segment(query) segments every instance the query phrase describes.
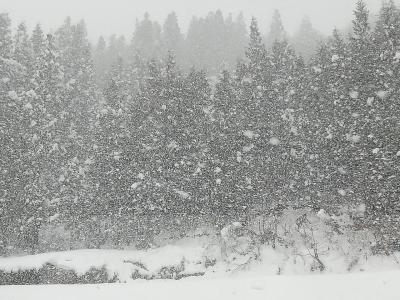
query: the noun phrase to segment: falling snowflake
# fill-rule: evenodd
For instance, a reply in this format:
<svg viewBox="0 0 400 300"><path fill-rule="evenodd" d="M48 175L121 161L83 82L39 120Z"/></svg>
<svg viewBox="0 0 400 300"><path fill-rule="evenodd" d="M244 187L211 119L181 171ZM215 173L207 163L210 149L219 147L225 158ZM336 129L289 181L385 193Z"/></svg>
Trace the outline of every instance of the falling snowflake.
<svg viewBox="0 0 400 300"><path fill-rule="evenodd" d="M318 67L314 66L313 69L315 73L321 73L322 71L322 69Z"/></svg>
<svg viewBox="0 0 400 300"><path fill-rule="evenodd" d="M251 144L243 147L243 152L248 153L246 152L250 152L254 147L254 144Z"/></svg>
<svg viewBox="0 0 400 300"><path fill-rule="evenodd" d="M185 199L189 198L190 196L190 194L184 191L175 189L174 191L181 197Z"/></svg>
<svg viewBox="0 0 400 300"><path fill-rule="evenodd" d="M349 96L353 99L357 99L359 96L359 92L357 91L351 91L349 94Z"/></svg>
<svg viewBox="0 0 400 300"><path fill-rule="evenodd" d="M250 130L247 130L243 132L243 135L248 138L251 139L259 137L259 135Z"/></svg>
<svg viewBox="0 0 400 300"><path fill-rule="evenodd" d="M18 94L14 91L10 91L9 90L8 95L11 99L16 101L19 100Z"/></svg>
<svg viewBox="0 0 400 300"><path fill-rule="evenodd" d="M137 189L140 185L142 183L138 182L136 182L131 185L131 189L133 190Z"/></svg>
<svg viewBox="0 0 400 300"><path fill-rule="evenodd" d="M377 92L376 91L376 95L381 99L383 99L387 98L388 94L389 96L389 92L387 91L382 90Z"/></svg>
<svg viewBox="0 0 400 300"><path fill-rule="evenodd" d="M272 137L271 139L270 137L269 143L274 146L276 146L280 144L280 140L278 138L274 137Z"/></svg>

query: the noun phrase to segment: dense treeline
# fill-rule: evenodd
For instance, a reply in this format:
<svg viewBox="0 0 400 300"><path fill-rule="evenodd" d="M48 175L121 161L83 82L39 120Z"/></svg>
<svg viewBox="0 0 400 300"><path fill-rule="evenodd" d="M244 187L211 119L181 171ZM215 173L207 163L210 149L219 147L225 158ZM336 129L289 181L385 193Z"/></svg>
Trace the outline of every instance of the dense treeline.
<svg viewBox="0 0 400 300"><path fill-rule="evenodd" d="M141 46L113 59L109 72L94 72L93 60L102 59L98 48L92 58L84 23L72 24L69 19L52 35L45 36L38 25L30 36L22 23L13 37L7 14L0 15L0 128L1 138L0 251L6 252L13 247L36 250L41 228L60 224L70 231L73 241L81 241L85 247L99 247L107 241L117 245L132 242L145 246L159 231L167 229L178 234L198 225L222 225L232 221L248 222L256 215L272 216L287 208L310 208L336 214L346 211L354 211L355 229L371 228L376 236L379 252L399 249L400 204L399 199L400 119L400 12L391 0L384 3L375 26L370 26L368 10L360 0L355 10L352 34L344 38L336 31L307 62L291 47L276 12L269 36L274 39L263 38L253 18L244 59L238 62L234 71L223 70L215 83L209 81L207 72L198 68L197 62L221 55L232 61L237 55L228 52L217 53L212 43L210 55L199 49L188 71L181 71L178 60L182 36L176 34L176 16L170 15L162 31L146 17L137 27L133 44ZM207 19L222 19L217 13L192 22L193 31L208 31ZM235 50L243 46L243 29L233 33ZM145 39L156 34L170 35L162 43L153 46L154 39ZM106 73L100 90L94 82ZM238 21L224 20L234 27L242 22L239 16ZM216 67L217 61L210 61L200 66ZM191 43L200 43L200 38L193 33ZM101 49L107 49L103 39Z"/></svg>
<svg viewBox="0 0 400 300"><path fill-rule="evenodd" d="M143 60L154 59L160 60L167 56L169 50L174 53L177 66L186 73L193 67L206 70L207 74L214 76L225 70L234 70L238 60L245 58L245 49L248 43L248 33L243 14L235 16L229 15L225 18L220 10L210 13L204 17L193 17L186 33L181 30L176 14L172 13L168 15L163 25L151 20L149 14L145 14L143 20L137 20L135 29L130 41L124 36L113 35L108 38L101 36L93 50L97 83L101 86L105 85L113 64L121 56L126 62L133 63L136 56L140 56ZM300 25L299 29L293 36L289 36L283 28L280 14L277 10L273 15L273 20L271 26L263 37L268 49L272 47L274 40L288 39L295 49L308 61L318 48L320 43L324 38L312 25L309 19L305 18Z"/></svg>

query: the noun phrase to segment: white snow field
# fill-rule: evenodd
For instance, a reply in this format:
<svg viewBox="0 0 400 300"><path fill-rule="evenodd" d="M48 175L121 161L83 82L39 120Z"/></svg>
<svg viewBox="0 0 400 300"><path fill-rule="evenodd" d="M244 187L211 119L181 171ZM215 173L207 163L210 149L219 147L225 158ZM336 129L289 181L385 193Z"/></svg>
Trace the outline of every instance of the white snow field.
<svg viewBox="0 0 400 300"><path fill-rule="evenodd" d="M194 273L202 271L204 268L198 261L201 257L203 249L198 247L193 247L187 248L175 246L166 246L148 251L101 250L82 250L46 253L35 255L16 257L0 258L0 270L8 272L21 270L38 269L47 263L51 264L66 270L74 270L78 275L82 275L92 267L100 268L104 266L111 277L117 273L119 279L124 282L134 281L130 276L136 271L143 275L150 275L156 273L164 266L179 266L184 259L186 272Z"/></svg>
<svg viewBox="0 0 400 300"><path fill-rule="evenodd" d="M181 300L185 299L196 300L236 300L258 299L269 300L279 299L286 300L339 300L343 299L356 300L370 300L400 299L400 268L398 262L398 254L391 256L373 256L359 262L350 273L346 270L347 265L341 256L335 255L323 256L327 269L322 273L309 271L311 262L304 258L295 263L293 259L288 259L281 250L265 247L261 252L261 261L255 261L245 269L236 270L234 266L220 260L214 267L204 268L204 247L186 242L179 244L166 246L145 251L101 250L82 250L47 253L29 256L0 258L0 270L7 271L38 269L47 262L59 267L72 270L81 275L92 267L105 267L111 276L116 273L121 281L126 283L86 285L50 285L28 286L0 286L0 300L103 300L107 299L120 300L130 299L147 300L168 299ZM155 274L164 266L175 266L184 263L186 273L204 272L205 276L184 278L180 280L133 280L130 275L137 270L144 274ZM284 275L274 275L279 272Z"/></svg>
<svg viewBox="0 0 400 300"><path fill-rule="evenodd" d="M388 272L362 273L342 275L268 276L254 276L250 274L244 274L239 276L211 277L200 277L183 279L178 281L168 280L155 280L151 281L139 280L133 283L121 284L87 285L19 286L8 286L0 287L0 300L104 300L108 299L119 300L155 300L159 299L190 300L268 300L353 300L400 300L400 271Z"/></svg>

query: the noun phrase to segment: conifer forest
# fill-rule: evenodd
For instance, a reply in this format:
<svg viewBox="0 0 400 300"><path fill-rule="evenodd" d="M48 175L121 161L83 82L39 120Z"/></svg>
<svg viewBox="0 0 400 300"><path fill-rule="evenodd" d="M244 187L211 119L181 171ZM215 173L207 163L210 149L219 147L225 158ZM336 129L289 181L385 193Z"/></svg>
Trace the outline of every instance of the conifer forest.
<svg viewBox="0 0 400 300"><path fill-rule="evenodd" d="M148 13L137 20L130 36L100 37L97 42L89 38L85 22L68 18L57 28L48 31L39 24L31 28L24 23L16 24L7 13L0 13L0 255L4 257L81 249L122 249L129 246L144 251L158 246L160 235L176 242L194 232L199 238L209 234L224 235L226 226L240 227L258 246L269 245L274 249L294 247L287 235L291 230L304 239L317 270L325 270L323 255L313 236L321 227L310 227L315 217L323 220L324 237L351 235L348 240L357 241L357 249L376 255L388 256L400 250L400 7L392 0L382 2L380 11L373 11L361 0L354 7L352 23L346 29L336 29L328 36L315 29L310 18L305 18L294 35L286 33L279 10L274 12L270 28L260 28L258 19L214 11L202 16L193 17L187 29L183 31L176 13L170 13L164 22L154 21ZM294 218L293 227L287 228L288 214Z"/></svg>

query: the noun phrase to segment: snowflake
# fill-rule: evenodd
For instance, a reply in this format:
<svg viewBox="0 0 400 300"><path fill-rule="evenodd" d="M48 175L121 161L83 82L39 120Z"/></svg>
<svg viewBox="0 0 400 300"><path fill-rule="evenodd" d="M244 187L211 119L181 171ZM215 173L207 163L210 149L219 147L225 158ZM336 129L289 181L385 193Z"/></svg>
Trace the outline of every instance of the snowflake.
<svg viewBox="0 0 400 300"><path fill-rule="evenodd" d="M357 91L351 91L349 94L349 96L353 99L357 99L359 96L359 92Z"/></svg>
<svg viewBox="0 0 400 300"><path fill-rule="evenodd" d="M14 91L10 91L9 90L8 95L11 99L16 101L19 100L18 94Z"/></svg>
<svg viewBox="0 0 400 300"><path fill-rule="evenodd" d="M351 142L356 143L360 142L361 138L360 135L349 135L347 136L347 140L349 140Z"/></svg>
<svg viewBox="0 0 400 300"><path fill-rule="evenodd" d="M119 161L121 158L121 152L114 152L113 155L113 159Z"/></svg>
<svg viewBox="0 0 400 300"><path fill-rule="evenodd" d="M340 59L339 55L335 54L334 54L331 59L332 62L335 62L339 60Z"/></svg>
<svg viewBox="0 0 400 300"><path fill-rule="evenodd" d="M167 146L167 148L172 149L177 149L179 148L178 144L174 141L170 142Z"/></svg>
<svg viewBox="0 0 400 300"><path fill-rule="evenodd" d="M190 196L190 194L184 191L179 190L175 189L174 191L180 196L185 199L189 198Z"/></svg>
<svg viewBox="0 0 400 300"><path fill-rule="evenodd" d="M219 173L223 170L219 167L216 167L214 171L215 173Z"/></svg>
<svg viewBox="0 0 400 300"><path fill-rule="evenodd" d="M33 108L32 104L30 103L26 103L28 104L25 104L24 108L30 110L34 109Z"/></svg>
<svg viewBox="0 0 400 300"><path fill-rule="evenodd" d="M322 69L318 67L315 67L314 65L313 69L315 73L321 73L322 71Z"/></svg>
<svg viewBox="0 0 400 300"><path fill-rule="evenodd" d="M241 152L237 152L237 157L236 158L237 162L241 163L242 161L242 156Z"/></svg>
<svg viewBox="0 0 400 300"><path fill-rule="evenodd" d="M248 138L251 139L259 137L259 135L250 130L247 130L243 132L243 135Z"/></svg>
<svg viewBox="0 0 400 300"><path fill-rule="evenodd" d="M272 137L269 141L270 144L276 146L280 144L280 140L278 138L274 137Z"/></svg>
<svg viewBox="0 0 400 300"><path fill-rule="evenodd" d="M55 214L49 217L49 222L52 222L59 218L60 214L58 213Z"/></svg>
<svg viewBox="0 0 400 300"><path fill-rule="evenodd" d="M26 94L28 97L32 97L33 98L37 96L34 90L28 90L30 91L26 92Z"/></svg>
<svg viewBox="0 0 400 300"><path fill-rule="evenodd" d="M138 188L141 183L140 182L136 182L131 185L131 189L134 190Z"/></svg>
<svg viewBox="0 0 400 300"><path fill-rule="evenodd" d="M399 63L400 61L400 52L396 52L395 57L394 55L393 61L394 59L396 63Z"/></svg>
<svg viewBox="0 0 400 300"><path fill-rule="evenodd" d="M250 152L254 147L254 144L251 144L243 147L243 152L248 153L246 152Z"/></svg>
<svg viewBox="0 0 400 300"><path fill-rule="evenodd" d="M382 90L377 92L376 91L376 95L381 99L384 99L388 96L389 92L387 91Z"/></svg>

